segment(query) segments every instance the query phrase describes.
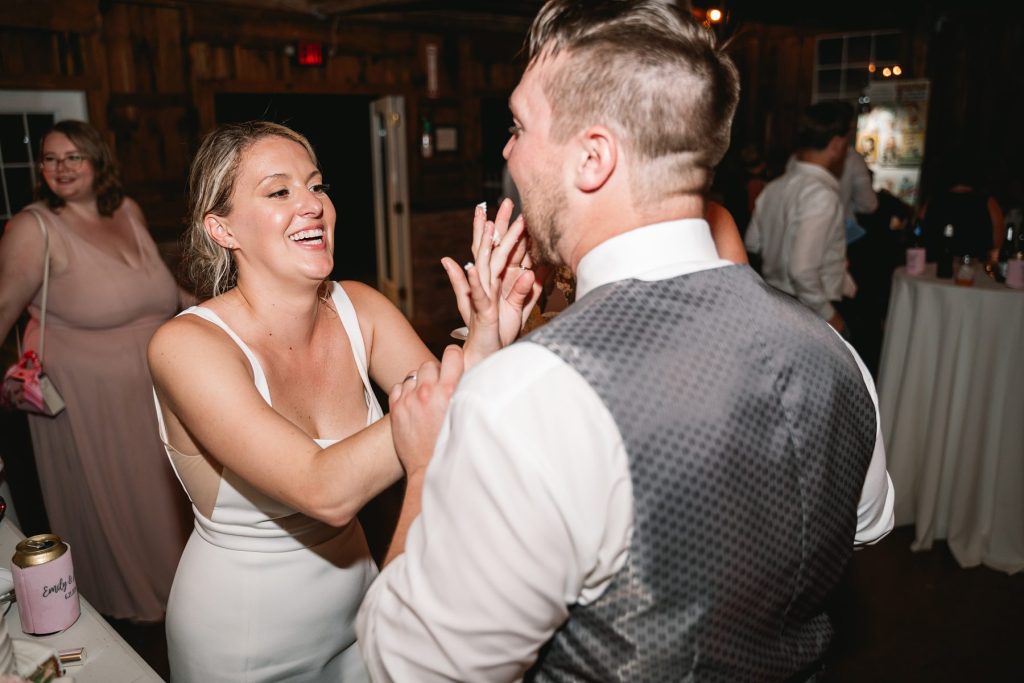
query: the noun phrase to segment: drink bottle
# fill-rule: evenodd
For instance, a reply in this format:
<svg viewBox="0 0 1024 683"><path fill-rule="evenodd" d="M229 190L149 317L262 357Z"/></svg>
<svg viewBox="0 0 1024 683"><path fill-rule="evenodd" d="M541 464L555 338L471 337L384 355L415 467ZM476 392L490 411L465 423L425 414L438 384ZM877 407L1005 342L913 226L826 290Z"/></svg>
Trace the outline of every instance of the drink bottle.
<svg viewBox="0 0 1024 683"><path fill-rule="evenodd" d="M975 277L975 273L972 255L964 255L959 260L959 265L956 272L955 283L961 286L973 286Z"/></svg>
<svg viewBox="0 0 1024 683"><path fill-rule="evenodd" d="M998 253L997 263L994 274L997 282L1005 282L1007 273L1008 264L1010 260L1014 255L1016 251L1016 229L1014 223L1008 223L1006 227L1006 234L1005 239Z"/></svg>
<svg viewBox="0 0 1024 683"><path fill-rule="evenodd" d="M920 275L924 273L926 261L926 250L924 245L923 236L924 232L921 223L917 222L912 230L910 243L906 251L906 271L908 275Z"/></svg>
<svg viewBox="0 0 1024 683"><path fill-rule="evenodd" d="M434 138L433 127L429 118L423 117L422 122L421 145L420 143L421 156L426 159L433 157L434 153Z"/></svg>
<svg viewBox="0 0 1024 683"><path fill-rule="evenodd" d="M953 277L953 261L954 257L953 248L954 226L951 224L947 224L944 229L939 252L937 259L936 275L938 278L949 279Z"/></svg>

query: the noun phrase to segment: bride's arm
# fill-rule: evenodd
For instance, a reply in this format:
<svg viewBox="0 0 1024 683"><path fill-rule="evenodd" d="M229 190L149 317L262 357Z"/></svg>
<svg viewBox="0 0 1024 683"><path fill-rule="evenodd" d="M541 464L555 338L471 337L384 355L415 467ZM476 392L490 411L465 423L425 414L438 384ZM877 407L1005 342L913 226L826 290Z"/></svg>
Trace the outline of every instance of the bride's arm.
<svg viewBox="0 0 1024 683"><path fill-rule="evenodd" d="M149 347L150 368L167 424L171 443L188 438L205 453L267 495L303 513L337 527L349 523L368 501L400 478L404 474L394 450L388 417L323 450L314 440L267 404L254 386L248 361L232 342L198 318L185 316L168 321L154 336Z"/></svg>

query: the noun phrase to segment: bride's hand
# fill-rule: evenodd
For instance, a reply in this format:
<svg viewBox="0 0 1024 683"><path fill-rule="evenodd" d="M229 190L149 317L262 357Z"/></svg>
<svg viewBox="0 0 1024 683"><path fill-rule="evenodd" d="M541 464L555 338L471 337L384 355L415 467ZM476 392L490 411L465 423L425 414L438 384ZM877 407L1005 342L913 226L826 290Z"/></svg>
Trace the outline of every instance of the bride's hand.
<svg viewBox="0 0 1024 683"><path fill-rule="evenodd" d="M541 287L530 267L523 216L508 224L514 206L507 198L502 203L493 222L487 220L484 208L478 205L474 213L472 250L475 261L467 265L465 273L450 257L442 260L455 292L460 313L470 332L465 346L467 367L515 340L541 292Z"/></svg>

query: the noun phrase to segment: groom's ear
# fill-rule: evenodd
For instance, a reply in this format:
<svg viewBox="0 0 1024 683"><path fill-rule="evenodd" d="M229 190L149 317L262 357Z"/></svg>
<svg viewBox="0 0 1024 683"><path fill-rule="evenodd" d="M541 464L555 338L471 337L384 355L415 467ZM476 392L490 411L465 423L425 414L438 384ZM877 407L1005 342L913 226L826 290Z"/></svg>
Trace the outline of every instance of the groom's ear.
<svg viewBox="0 0 1024 683"><path fill-rule="evenodd" d="M593 192L603 187L615 170L618 160L618 148L616 138L608 128L596 124L580 133L575 140L578 147L578 159L575 169L575 186L583 192Z"/></svg>

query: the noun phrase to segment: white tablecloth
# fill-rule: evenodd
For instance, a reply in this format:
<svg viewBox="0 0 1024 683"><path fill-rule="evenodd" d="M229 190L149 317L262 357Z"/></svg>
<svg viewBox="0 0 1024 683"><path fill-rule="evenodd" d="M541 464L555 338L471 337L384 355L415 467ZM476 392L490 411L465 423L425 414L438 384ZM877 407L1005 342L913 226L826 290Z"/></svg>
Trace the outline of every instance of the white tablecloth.
<svg viewBox="0 0 1024 683"><path fill-rule="evenodd" d="M86 647L86 658L83 665L68 666L68 674L77 683L148 683L163 682L159 676L120 636L85 599L81 597L81 616L69 629L53 635L43 636L25 635L22 630L16 602L5 618L11 637L24 639L43 644L56 650ZM25 535L6 518L0 525L0 557L4 558L4 566L9 567L17 544Z"/></svg>
<svg viewBox="0 0 1024 683"><path fill-rule="evenodd" d="M896 491L896 524L916 524L914 550L929 549L934 539L945 539L959 564L966 567L981 564L1012 573L1024 569L1024 291L1008 289L979 272L974 287L963 287L935 278L933 263L922 277L907 276L903 267L895 271L879 372L879 402L889 470Z"/></svg>

